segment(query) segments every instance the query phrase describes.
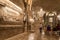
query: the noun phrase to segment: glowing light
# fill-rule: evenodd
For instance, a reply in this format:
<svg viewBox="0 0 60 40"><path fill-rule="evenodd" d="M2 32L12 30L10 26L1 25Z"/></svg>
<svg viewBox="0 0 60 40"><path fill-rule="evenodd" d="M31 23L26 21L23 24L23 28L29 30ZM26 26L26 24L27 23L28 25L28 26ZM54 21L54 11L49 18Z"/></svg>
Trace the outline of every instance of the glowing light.
<svg viewBox="0 0 60 40"><path fill-rule="evenodd" d="M4 10L3 17L4 21L8 21L19 22L15 20L19 20L19 18L20 14L16 11L8 7L2 7L3 12Z"/></svg>
<svg viewBox="0 0 60 40"><path fill-rule="evenodd" d="M30 18L29 20L32 24L34 21L34 19Z"/></svg>
<svg viewBox="0 0 60 40"><path fill-rule="evenodd" d="M43 16L45 12L45 10L44 12L42 8L41 7L40 11L37 12L39 16L39 17L43 17Z"/></svg>
<svg viewBox="0 0 60 40"><path fill-rule="evenodd" d="M40 10L41 11L43 11L42 7Z"/></svg>
<svg viewBox="0 0 60 40"><path fill-rule="evenodd" d="M48 16L49 12L46 12L46 16Z"/></svg>
<svg viewBox="0 0 60 40"><path fill-rule="evenodd" d="M35 36L34 32L33 34L32 32L29 36L28 40L34 40Z"/></svg>
<svg viewBox="0 0 60 40"><path fill-rule="evenodd" d="M6 6L11 8L20 13L24 13L23 12L22 8L19 7L15 4L9 0L0 0L0 3L4 3Z"/></svg>
<svg viewBox="0 0 60 40"><path fill-rule="evenodd" d="M22 13L23 10L12 2L10 1L7 2L10 4L7 4L11 6L9 7L11 7L17 11L21 13Z"/></svg>
<svg viewBox="0 0 60 40"><path fill-rule="evenodd" d="M57 16L58 20L60 20L60 14Z"/></svg>
<svg viewBox="0 0 60 40"><path fill-rule="evenodd" d="M3 9L7 14L15 16L13 15L17 15L16 16L20 15L18 12L8 7L4 7Z"/></svg>
<svg viewBox="0 0 60 40"><path fill-rule="evenodd" d="M3 18L6 22L6 20L11 21L16 21L18 19L19 20L20 13L24 13L23 12L22 8L19 7L15 4L9 0L0 0L0 3L4 3L5 5L5 7L2 7L2 10L5 11L1 14L3 14Z"/></svg>

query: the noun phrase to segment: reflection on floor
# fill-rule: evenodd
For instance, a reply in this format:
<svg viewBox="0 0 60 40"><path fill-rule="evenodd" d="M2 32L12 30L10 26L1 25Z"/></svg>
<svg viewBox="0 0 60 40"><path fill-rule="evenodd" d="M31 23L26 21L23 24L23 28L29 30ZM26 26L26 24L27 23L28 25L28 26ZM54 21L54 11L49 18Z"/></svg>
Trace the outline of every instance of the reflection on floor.
<svg viewBox="0 0 60 40"><path fill-rule="evenodd" d="M7 39L8 40L60 40L60 37L56 35L50 34L49 33L45 34L44 32L36 34L35 32L33 33L28 33L30 34L26 33L28 34L25 33L20 35L20 34L17 35ZM38 31L37 30L37 32L38 32Z"/></svg>
<svg viewBox="0 0 60 40"><path fill-rule="evenodd" d="M44 32L37 34L33 33L29 34L29 38L28 36L29 39L27 40L36 40L35 36L38 35L37 40L60 40L60 36L50 33L46 33L46 34Z"/></svg>
<svg viewBox="0 0 60 40"><path fill-rule="evenodd" d="M28 40L34 40L35 36L35 33L31 33L30 35L29 33Z"/></svg>
<svg viewBox="0 0 60 40"><path fill-rule="evenodd" d="M46 34L39 34L39 37L38 35L37 40L60 40L59 36L48 33Z"/></svg>

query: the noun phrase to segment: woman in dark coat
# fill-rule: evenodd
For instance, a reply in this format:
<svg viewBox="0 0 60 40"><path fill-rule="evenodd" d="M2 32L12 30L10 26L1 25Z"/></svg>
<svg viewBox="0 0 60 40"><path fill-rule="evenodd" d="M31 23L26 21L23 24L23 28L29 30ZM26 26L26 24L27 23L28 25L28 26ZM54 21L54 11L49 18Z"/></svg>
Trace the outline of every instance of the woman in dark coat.
<svg viewBox="0 0 60 40"><path fill-rule="evenodd" d="M51 31L51 28L49 24L47 27L47 31Z"/></svg>

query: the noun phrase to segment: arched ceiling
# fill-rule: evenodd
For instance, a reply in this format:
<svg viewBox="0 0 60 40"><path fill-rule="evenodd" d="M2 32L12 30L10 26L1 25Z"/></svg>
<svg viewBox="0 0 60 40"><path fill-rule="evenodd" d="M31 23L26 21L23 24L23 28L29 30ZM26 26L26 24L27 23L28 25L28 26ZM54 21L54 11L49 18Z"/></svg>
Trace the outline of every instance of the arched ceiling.
<svg viewBox="0 0 60 40"><path fill-rule="evenodd" d="M37 1L33 2L33 7L41 7L45 10L50 11L60 11L60 0L35 0Z"/></svg>
<svg viewBox="0 0 60 40"><path fill-rule="evenodd" d="M17 5L22 8L24 8L24 5L22 0L9 0L11 1Z"/></svg>
<svg viewBox="0 0 60 40"><path fill-rule="evenodd" d="M50 11L58 11L59 13L60 9L60 0L33 0L33 3L32 8L35 10L39 10L40 6L41 7L45 10ZM21 0L10 0L12 1L16 4L21 7L24 7L23 1Z"/></svg>

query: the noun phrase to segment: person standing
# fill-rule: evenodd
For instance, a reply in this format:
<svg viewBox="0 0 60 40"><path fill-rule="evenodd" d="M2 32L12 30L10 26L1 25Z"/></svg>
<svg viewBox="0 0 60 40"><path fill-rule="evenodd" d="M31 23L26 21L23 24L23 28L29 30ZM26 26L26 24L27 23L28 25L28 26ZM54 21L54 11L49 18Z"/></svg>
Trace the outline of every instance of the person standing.
<svg viewBox="0 0 60 40"><path fill-rule="evenodd" d="M47 34L51 35L51 26L49 24L47 27Z"/></svg>
<svg viewBox="0 0 60 40"><path fill-rule="evenodd" d="M40 22L40 27L39 30L40 28L40 33L42 33L42 24Z"/></svg>

